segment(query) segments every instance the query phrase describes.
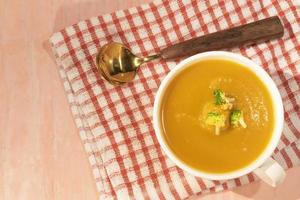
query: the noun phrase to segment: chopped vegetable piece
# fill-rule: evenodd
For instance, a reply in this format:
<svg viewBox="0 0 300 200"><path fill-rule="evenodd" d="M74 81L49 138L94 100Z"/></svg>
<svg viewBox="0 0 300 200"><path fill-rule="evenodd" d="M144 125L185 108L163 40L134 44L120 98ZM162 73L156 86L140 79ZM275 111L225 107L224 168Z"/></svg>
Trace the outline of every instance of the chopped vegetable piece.
<svg viewBox="0 0 300 200"><path fill-rule="evenodd" d="M221 90L217 89L218 90L215 90L213 94L214 94L215 100L215 104L218 105L223 105L221 104L225 103L225 98L224 100L225 95Z"/></svg>
<svg viewBox="0 0 300 200"><path fill-rule="evenodd" d="M216 89L213 94L215 98L215 103L216 105L220 105L223 110L228 110L232 109L233 105L232 103L233 103L235 99L233 98L227 97L224 92L219 89Z"/></svg>
<svg viewBox="0 0 300 200"><path fill-rule="evenodd" d="M207 117L205 123L208 125L215 126L215 134L218 135L220 134L220 128L225 126L225 122L226 118L222 114L215 112L209 112L207 115Z"/></svg>
<svg viewBox="0 0 300 200"><path fill-rule="evenodd" d="M236 127L240 126L239 125L243 127L244 128L248 127L247 126L244 120L243 116L243 112L240 110L233 110L230 117L231 124Z"/></svg>

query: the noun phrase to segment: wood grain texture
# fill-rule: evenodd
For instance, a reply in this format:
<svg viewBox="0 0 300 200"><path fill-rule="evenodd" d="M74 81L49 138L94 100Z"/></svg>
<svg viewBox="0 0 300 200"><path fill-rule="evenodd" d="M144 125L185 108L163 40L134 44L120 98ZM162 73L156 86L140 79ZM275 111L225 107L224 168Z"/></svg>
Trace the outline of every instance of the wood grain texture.
<svg viewBox="0 0 300 200"><path fill-rule="evenodd" d="M98 196L90 168L76 128L73 121L61 81L60 81L57 67L51 57L49 46L47 41L53 32L78 21L89 17L140 4L150 0L117 0L49 0L45 1L33 0L20 1L16 0L0 0L0 137L0 200L97 200ZM300 183L300 166L288 171L287 180L276 190L262 183L256 183L230 191L198 197L198 199L245 199L296 199L300 197L300 191L295 189Z"/></svg>
<svg viewBox="0 0 300 200"><path fill-rule="evenodd" d="M284 32L284 30L279 18L280 17L275 16L236 27L234 27L226 30L222 30L217 32L191 39L174 45L166 48L161 51L161 56L166 59L170 59L188 56L207 51L211 51L225 49L229 49L234 47L238 47L255 43L258 43L282 37Z"/></svg>

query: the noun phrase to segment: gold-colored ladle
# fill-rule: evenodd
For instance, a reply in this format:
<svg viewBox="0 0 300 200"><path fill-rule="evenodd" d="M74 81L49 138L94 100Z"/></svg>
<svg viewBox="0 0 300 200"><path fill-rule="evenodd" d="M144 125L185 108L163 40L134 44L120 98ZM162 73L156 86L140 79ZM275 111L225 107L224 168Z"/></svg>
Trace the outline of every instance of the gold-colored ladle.
<svg viewBox="0 0 300 200"><path fill-rule="evenodd" d="M275 16L240 26L210 34L195 38L179 43L161 50L159 54L146 57L136 57L127 47L120 43L112 42L107 44L100 48L96 60L97 67L101 75L110 83L114 85L120 85L129 82L133 80L140 65L144 63L158 58L169 59L184 57L206 51L218 50L222 49L229 48L266 41L269 40L282 37L284 30L279 18Z"/></svg>

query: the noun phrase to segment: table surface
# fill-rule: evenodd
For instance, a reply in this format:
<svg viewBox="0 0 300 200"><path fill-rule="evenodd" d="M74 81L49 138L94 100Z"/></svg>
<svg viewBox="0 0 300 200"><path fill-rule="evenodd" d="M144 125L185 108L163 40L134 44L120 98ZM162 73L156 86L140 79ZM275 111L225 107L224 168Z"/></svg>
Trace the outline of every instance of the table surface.
<svg viewBox="0 0 300 200"><path fill-rule="evenodd" d="M88 161L72 118L62 84L47 41L51 34L68 25L75 23L79 20L148 2L149 0L51 0L44 1L36 0L20 1L16 0L0 0L0 137L0 200L36 200L66 200L70 199L77 200L85 199L96 200L98 196ZM299 188L300 182L300 167L288 170L286 180L282 185L275 189L259 182L228 191L196 197L194 199L237 199L241 200L250 199L284 199L288 200L300 199L300 192Z"/></svg>

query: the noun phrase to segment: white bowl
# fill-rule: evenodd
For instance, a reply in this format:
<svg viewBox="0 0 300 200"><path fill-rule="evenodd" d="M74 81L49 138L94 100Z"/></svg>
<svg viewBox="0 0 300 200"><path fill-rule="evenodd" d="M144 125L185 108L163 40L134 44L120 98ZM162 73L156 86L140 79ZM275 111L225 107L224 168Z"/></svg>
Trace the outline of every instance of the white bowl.
<svg viewBox="0 0 300 200"><path fill-rule="evenodd" d="M259 66L255 63L249 59L241 55L233 53L222 51L212 51L198 54L190 57L182 61L173 69L170 72L164 79L161 84L156 95L155 100L153 114L153 123L156 135L159 142L162 148L167 155L177 166L195 176L207 179L214 180L225 180L239 177L253 171L262 165L266 161L268 160L278 144L282 133L284 118L284 114L282 100L279 92L275 84L268 74ZM241 66L249 69L255 73L265 85L268 91L271 95L271 98L273 103L275 120L274 123L275 127L270 141L265 149L256 160L247 166L238 170L226 173L210 173L195 169L186 164L182 161L178 159L176 155L172 152L165 140L163 134L161 122L161 106L162 100L167 89L171 81L185 69L191 66L190 64L194 62L214 58L220 58L234 61L241 64ZM199 74L199 78L201 78L201 74Z"/></svg>

